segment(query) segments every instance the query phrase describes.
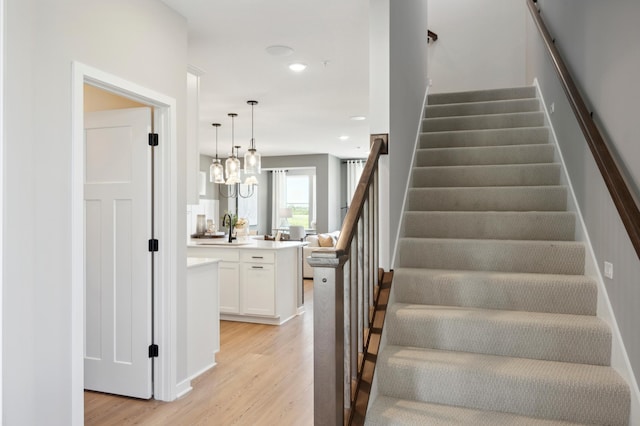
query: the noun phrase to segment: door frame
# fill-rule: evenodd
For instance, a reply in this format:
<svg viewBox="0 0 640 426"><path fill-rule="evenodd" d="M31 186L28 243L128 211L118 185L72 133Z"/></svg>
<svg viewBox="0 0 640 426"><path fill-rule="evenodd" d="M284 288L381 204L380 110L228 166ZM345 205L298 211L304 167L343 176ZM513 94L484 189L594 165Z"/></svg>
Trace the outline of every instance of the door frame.
<svg viewBox="0 0 640 426"><path fill-rule="evenodd" d="M153 107L154 132L159 133L159 144L156 148L155 185L155 236L160 242L160 250L155 254L155 292L153 302L155 306L155 342L159 347L159 355L154 362L154 399L172 402L176 397L176 346L177 242L177 136L176 99L167 96L87 65L73 61L72 66L72 192L71 203L72 283L71 302L72 390L72 424L83 424L84 420L84 221L84 98L83 94L85 83Z"/></svg>
<svg viewBox="0 0 640 426"><path fill-rule="evenodd" d="M4 237L3 231L4 215L4 152L4 74L5 52L5 9L4 0L0 0L0 244L0 310L3 305L4 282L3 279L4 274L3 265L4 253L3 255ZM3 315L0 315L0 419L4 419L3 406L4 395L3 364L3 319Z"/></svg>

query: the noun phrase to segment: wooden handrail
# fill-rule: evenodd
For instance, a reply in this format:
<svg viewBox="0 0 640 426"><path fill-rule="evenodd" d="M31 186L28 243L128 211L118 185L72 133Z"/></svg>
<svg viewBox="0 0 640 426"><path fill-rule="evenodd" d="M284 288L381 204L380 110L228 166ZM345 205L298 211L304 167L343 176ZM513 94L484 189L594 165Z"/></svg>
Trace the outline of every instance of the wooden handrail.
<svg viewBox="0 0 640 426"><path fill-rule="evenodd" d="M379 178L378 161L380 156L388 152L388 135L371 135L371 150L361 175L335 247L315 249L306 260L314 269L314 299L316 308L314 315L314 425L319 426L341 426L352 419L356 403L356 396L367 386L359 383L363 376L365 361L371 358L369 351L370 336L381 329L381 325L372 326L372 321L377 317L373 316L380 292L379 263ZM364 397L357 400L364 401Z"/></svg>
<svg viewBox="0 0 640 426"><path fill-rule="evenodd" d="M377 168L378 160L380 156L388 153L388 134L377 134L371 136L369 160L365 164L359 181L356 187L353 198L344 220L338 240L335 247L338 256L347 253L354 235L357 229L357 223L363 209L369 186L371 185L374 172Z"/></svg>
<svg viewBox="0 0 640 426"><path fill-rule="evenodd" d="M628 180L623 174L611 152L609 145L603 137L591 115L561 55L542 18L534 0L527 0L528 7L554 65L556 71L585 138L620 216L638 257L640 258L640 210L638 201L629 189Z"/></svg>

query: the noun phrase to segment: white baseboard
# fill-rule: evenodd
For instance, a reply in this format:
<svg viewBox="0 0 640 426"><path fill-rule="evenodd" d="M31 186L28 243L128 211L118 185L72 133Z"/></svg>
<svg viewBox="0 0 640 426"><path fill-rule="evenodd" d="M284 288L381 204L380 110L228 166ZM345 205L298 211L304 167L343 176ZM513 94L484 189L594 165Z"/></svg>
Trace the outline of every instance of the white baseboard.
<svg viewBox="0 0 640 426"><path fill-rule="evenodd" d="M575 212L578 219L576 230L576 240L583 242L586 246L585 265L585 274L597 281L598 295L597 316L604 320L610 325L612 332L612 344L611 365L629 384L631 392L631 402L630 425L640 425L640 390L634 375L615 316L592 245L590 241L588 232L576 198L571 180L566 171L566 166L550 116L537 78L533 81L545 115L546 124L550 130L551 143L555 145L562 167L562 179L569 189L568 210Z"/></svg>
<svg viewBox="0 0 640 426"><path fill-rule="evenodd" d="M176 385L176 398L180 398L189 393L192 389L191 385L191 381L190 379L186 379Z"/></svg>

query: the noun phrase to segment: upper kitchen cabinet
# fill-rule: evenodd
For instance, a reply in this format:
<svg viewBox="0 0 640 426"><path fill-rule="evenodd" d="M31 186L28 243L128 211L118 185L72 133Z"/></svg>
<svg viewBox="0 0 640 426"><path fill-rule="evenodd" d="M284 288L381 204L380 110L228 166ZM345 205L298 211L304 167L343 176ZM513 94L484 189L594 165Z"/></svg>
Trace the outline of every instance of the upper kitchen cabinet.
<svg viewBox="0 0 640 426"><path fill-rule="evenodd" d="M193 66L188 66L187 79L187 130L186 153L186 196L187 204L199 204L199 181L200 177L199 166L199 99L200 77L203 73L201 70Z"/></svg>

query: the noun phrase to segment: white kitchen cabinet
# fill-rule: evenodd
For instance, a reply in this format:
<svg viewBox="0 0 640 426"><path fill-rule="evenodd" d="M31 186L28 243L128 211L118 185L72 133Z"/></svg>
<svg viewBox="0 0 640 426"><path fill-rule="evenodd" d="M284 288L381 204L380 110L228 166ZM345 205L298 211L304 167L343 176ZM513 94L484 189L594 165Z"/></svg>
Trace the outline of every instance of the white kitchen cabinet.
<svg viewBox="0 0 640 426"><path fill-rule="evenodd" d="M303 311L302 307L298 307L298 293L302 288L301 261L299 243L277 243L260 241L244 245L232 244L227 246L223 244L205 245L190 244L187 249L189 257L211 257L220 258L220 318L224 320L251 322L278 325L287 321Z"/></svg>
<svg viewBox="0 0 640 426"><path fill-rule="evenodd" d="M220 313L223 314L225 313L236 314L240 313L240 278L239 263L235 262L221 262L219 266L220 282Z"/></svg>
<svg viewBox="0 0 640 426"><path fill-rule="evenodd" d="M264 315L271 316L275 315L275 271L273 265L265 264L247 263L242 265L241 281L243 284L243 290L244 313L250 315Z"/></svg>

